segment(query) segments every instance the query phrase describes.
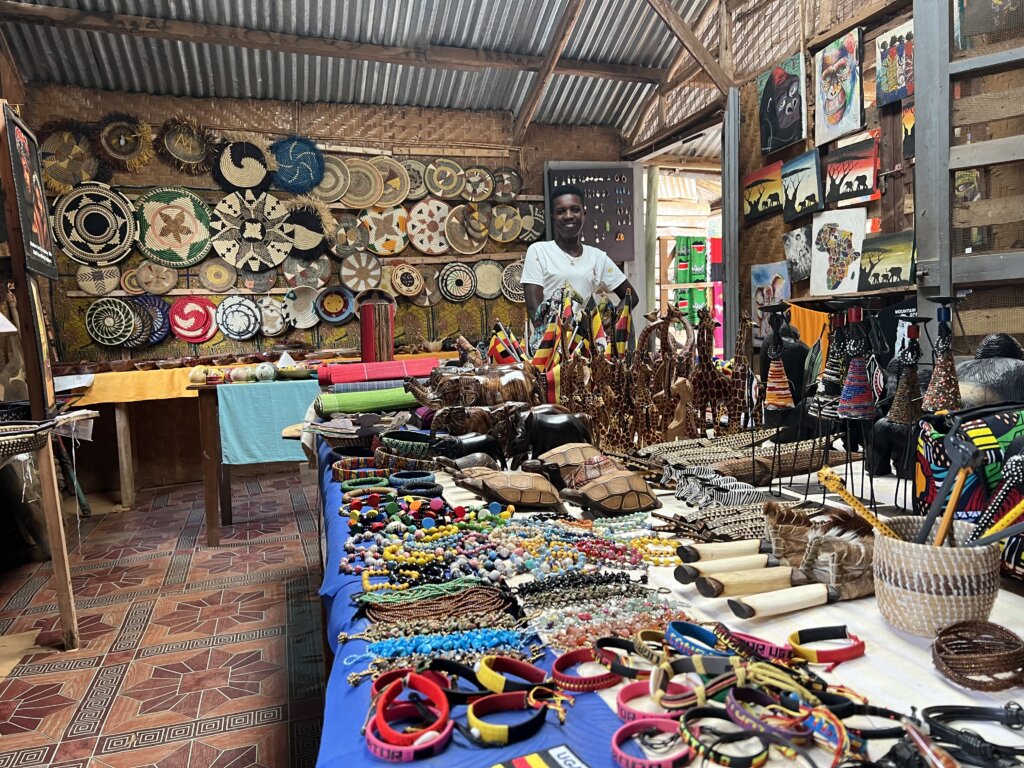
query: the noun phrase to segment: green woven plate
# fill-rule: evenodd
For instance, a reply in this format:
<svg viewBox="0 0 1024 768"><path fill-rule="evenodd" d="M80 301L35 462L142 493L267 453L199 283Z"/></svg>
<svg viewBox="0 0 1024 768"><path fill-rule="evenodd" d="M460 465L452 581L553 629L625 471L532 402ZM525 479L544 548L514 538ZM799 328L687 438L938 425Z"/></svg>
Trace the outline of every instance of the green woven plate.
<svg viewBox="0 0 1024 768"><path fill-rule="evenodd" d="M165 187L151 190L137 200L135 211L138 246L148 259L160 265L181 269L197 264L204 259L211 247L210 221L211 213L207 205L195 194L185 189Z"/></svg>

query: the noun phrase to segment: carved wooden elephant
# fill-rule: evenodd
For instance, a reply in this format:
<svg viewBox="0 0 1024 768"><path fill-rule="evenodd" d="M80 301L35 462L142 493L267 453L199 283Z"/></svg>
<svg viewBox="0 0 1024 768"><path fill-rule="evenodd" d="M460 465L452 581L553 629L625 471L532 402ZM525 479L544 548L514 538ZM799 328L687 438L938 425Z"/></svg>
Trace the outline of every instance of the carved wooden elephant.
<svg viewBox="0 0 1024 768"><path fill-rule="evenodd" d="M474 453L485 453L498 462L502 469L506 469L507 465L504 451L496 438L488 434L470 433L459 436L446 436L435 439L431 444L431 451L439 456L454 460L461 458Z"/></svg>

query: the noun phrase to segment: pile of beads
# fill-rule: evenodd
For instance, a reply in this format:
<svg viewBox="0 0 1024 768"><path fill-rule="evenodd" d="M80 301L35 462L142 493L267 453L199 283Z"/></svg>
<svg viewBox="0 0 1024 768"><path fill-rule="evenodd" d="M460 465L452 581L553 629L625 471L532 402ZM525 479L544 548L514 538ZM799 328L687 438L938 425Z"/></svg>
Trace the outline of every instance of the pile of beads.
<svg viewBox="0 0 1024 768"><path fill-rule="evenodd" d="M614 601L602 601L568 611L562 610L546 613L534 619L532 625L535 631L543 636L551 647L561 651L592 645L595 639L608 636L632 637L638 630L664 626L673 620L692 621L681 603L670 603L654 596L625 598Z"/></svg>

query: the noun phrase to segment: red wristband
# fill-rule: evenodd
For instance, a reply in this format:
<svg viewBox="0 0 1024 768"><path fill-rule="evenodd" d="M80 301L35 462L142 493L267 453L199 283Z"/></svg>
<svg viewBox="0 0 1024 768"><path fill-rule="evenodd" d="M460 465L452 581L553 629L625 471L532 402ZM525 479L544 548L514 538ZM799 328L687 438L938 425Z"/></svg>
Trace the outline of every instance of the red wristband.
<svg viewBox="0 0 1024 768"><path fill-rule="evenodd" d="M666 710L658 704L662 711L656 712L639 709L631 706L629 702L642 698L651 699L649 681L640 681L625 685L617 692L617 711L619 718L625 722L631 722L635 720L655 718L679 720L683 713L684 709ZM681 695L692 691L692 687L679 683L669 682L667 692L671 695Z"/></svg>
<svg viewBox="0 0 1024 768"><path fill-rule="evenodd" d="M375 727L379 738L390 746L413 746L422 736L424 732L442 732L448 724L450 711L447 699L442 689L429 679L417 673L410 673L404 677L392 682L380 695L372 725L367 730ZM427 697L427 703L438 715L437 720L418 732L412 733L401 733L390 727L387 714L388 708L407 687Z"/></svg>
<svg viewBox="0 0 1024 768"><path fill-rule="evenodd" d="M435 756L441 752L449 743L453 731L454 721L448 719L444 729L440 731L425 730L416 735L412 746L404 747L386 743L379 736L376 721L371 723L366 732L366 742L370 751L374 756L386 761L396 763L404 763ZM397 702L389 707L385 718L394 721L423 716L420 709L410 702ZM439 714L434 708L430 707L432 712Z"/></svg>
<svg viewBox="0 0 1024 768"><path fill-rule="evenodd" d="M401 668L392 670L383 673L373 680L371 687L371 697L375 699L383 691L393 682L401 679L411 673L417 672L417 670L410 668ZM445 675L439 672L431 670L425 670L417 673L429 679L443 689L449 687L450 681Z"/></svg>
<svg viewBox="0 0 1024 768"><path fill-rule="evenodd" d="M646 718L627 723L619 728L612 737L612 752L617 764L623 768L678 768L688 765L695 757L693 750L680 739L678 743L684 746L682 751L672 756L660 758L640 758L629 755L622 750L621 746L635 735L649 731L679 737L679 723L675 720L660 718Z"/></svg>
<svg viewBox="0 0 1024 768"><path fill-rule="evenodd" d="M788 661L792 659L793 653L791 648L787 645L778 645L755 636L730 630L731 635L737 638L759 655L766 658L784 661Z"/></svg>
<svg viewBox="0 0 1024 768"><path fill-rule="evenodd" d="M561 655L555 661L552 667L552 678L559 688L576 692L590 692L605 689L616 685L621 679L617 674L607 671L594 675L582 676L566 674L567 670L578 665L589 662L596 662L593 650L588 647L583 647Z"/></svg>

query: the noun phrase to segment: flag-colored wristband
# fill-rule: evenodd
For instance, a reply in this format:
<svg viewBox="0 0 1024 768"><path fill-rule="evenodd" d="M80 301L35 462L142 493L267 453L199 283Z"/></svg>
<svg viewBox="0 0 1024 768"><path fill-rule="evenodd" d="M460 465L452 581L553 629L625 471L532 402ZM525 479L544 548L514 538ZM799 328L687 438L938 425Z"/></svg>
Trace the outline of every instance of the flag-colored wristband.
<svg viewBox="0 0 1024 768"><path fill-rule="evenodd" d="M483 687L494 693L529 691L538 686L544 685L547 681L547 674L542 670L528 663L504 656L490 655L481 658L477 671L477 678ZM527 682L519 682L509 679L506 675L511 675Z"/></svg>
<svg viewBox="0 0 1024 768"><path fill-rule="evenodd" d="M435 756L444 750L451 738L454 722L450 718L441 731L425 730L418 734L411 746L400 746L384 742L378 732L376 720L370 723L365 736L368 748L374 756L391 763L406 763ZM385 718L395 721L419 717L424 713L412 702L396 702L389 707ZM436 714L436 710L430 709Z"/></svg>
<svg viewBox="0 0 1024 768"><path fill-rule="evenodd" d="M793 656L792 648L787 645L778 645L752 635L734 631L730 631L732 635L751 649L758 655L764 658L787 661L791 660Z"/></svg>
<svg viewBox="0 0 1024 768"><path fill-rule="evenodd" d="M699 737L703 729L694 722L705 720L724 720L732 722L725 710L717 707L700 706L689 709L682 717L679 728L683 738L696 754L714 763L732 768L758 768L766 763L769 755L769 744L759 733L751 731L742 731L726 734L719 734L713 744L702 742ZM728 754L719 751L718 746L724 742L728 743L757 739L761 746L761 751L755 754L743 755Z"/></svg>
<svg viewBox="0 0 1024 768"><path fill-rule="evenodd" d="M390 745L412 747L422 736L424 732L441 732L448 726L450 711L448 701L440 687L424 676L417 673L410 673L404 677L396 680L383 690L379 698L371 727L375 727L380 739ZM411 733L398 732L388 724L388 709L401 693L408 689L415 691L426 697L428 706L437 714L437 719L419 731Z"/></svg>
<svg viewBox="0 0 1024 768"><path fill-rule="evenodd" d="M537 687L529 691L521 691L491 695L476 700L467 706L467 722L472 737L490 745L505 745L515 743L529 738L536 734L544 724L547 709L552 708L558 712L560 721L564 722L565 715L563 702L572 703L572 698L543 687ZM532 709L538 710L534 715L522 722L510 725L490 723L481 719L482 716L499 712L518 711L526 711Z"/></svg>
<svg viewBox="0 0 1024 768"><path fill-rule="evenodd" d="M719 648L719 639L713 631L689 622L679 621L674 621L669 623L665 633L665 642L680 653L690 656L733 656L731 650Z"/></svg>
<svg viewBox="0 0 1024 768"><path fill-rule="evenodd" d="M631 705L632 702L642 698L647 698L653 701L650 696L649 681L637 681L624 686L617 692L617 715L625 722L631 722L635 720L654 718L660 718L678 720L684 709L666 710L663 707L661 712L653 712L637 708ZM692 693L692 688L683 684L675 682L668 682L667 692L673 695L680 696L687 693Z"/></svg>
<svg viewBox="0 0 1024 768"><path fill-rule="evenodd" d="M679 725L675 720L662 718L647 718L627 723L616 730L612 738L612 752L617 764L623 768L678 768L690 764L695 756L691 747L685 745L683 750L674 755L660 758L640 758L629 755L623 751L622 746L636 735L654 732L650 735L660 734L672 736L679 740Z"/></svg>
<svg viewBox="0 0 1024 768"><path fill-rule="evenodd" d="M622 679L618 675L610 671L594 675L583 676L567 674L568 670L578 665L596 661L592 647L579 648L559 656L555 661L552 667L552 679L559 688L575 692L590 692L605 689L615 685Z"/></svg>
<svg viewBox="0 0 1024 768"><path fill-rule="evenodd" d="M794 656L801 658L813 664L817 663L834 665L865 655L865 642L849 631L845 625L821 627L799 630L791 634L788 640ZM850 641L848 645L838 648L818 650L804 647L808 643L822 642L829 640L846 640Z"/></svg>

